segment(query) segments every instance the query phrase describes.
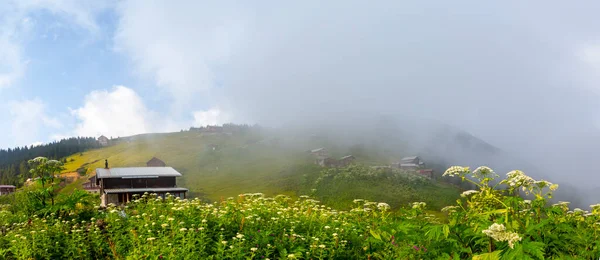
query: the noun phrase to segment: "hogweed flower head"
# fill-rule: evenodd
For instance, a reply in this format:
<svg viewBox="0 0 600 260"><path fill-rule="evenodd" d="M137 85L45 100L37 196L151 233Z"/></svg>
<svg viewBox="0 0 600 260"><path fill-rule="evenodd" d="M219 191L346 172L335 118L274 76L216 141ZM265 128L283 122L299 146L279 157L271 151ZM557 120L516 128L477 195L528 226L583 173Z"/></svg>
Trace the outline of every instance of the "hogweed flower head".
<svg viewBox="0 0 600 260"><path fill-rule="evenodd" d="M479 191L473 190L466 190L468 191L464 191L461 195L461 197L467 197L474 194L479 193Z"/></svg>
<svg viewBox="0 0 600 260"><path fill-rule="evenodd" d="M523 187L523 190L530 187L535 181L534 179L524 174L522 171L518 170L514 170L507 173L507 179L503 181L502 182L514 188L521 187Z"/></svg>
<svg viewBox="0 0 600 260"><path fill-rule="evenodd" d="M521 240L522 239L517 233L513 232L506 231L505 225L501 224L494 223L487 229L482 231L483 233L497 241L507 241L511 249L514 248L514 243Z"/></svg>
<svg viewBox="0 0 600 260"><path fill-rule="evenodd" d="M425 208L426 204L425 202L413 202L412 204L412 208L415 209L421 209Z"/></svg>
<svg viewBox="0 0 600 260"><path fill-rule="evenodd" d="M442 212L447 212L449 213L454 212L460 207L456 206L447 206L441 209Z"/></svg>
<svg viewBox="0 0 600 260"><path fill-rule="evenodd" d="M389 209L390 208L389 204L381 202L382 203L378 203L377 206L377 208L381 210L381 211L385 211Z"/></svg>
<svg viewBox="0 0 600 260"><path fill-rule="evenodd" d="M490 168L486 166L481 166L477 168L472 172L472 177L477 178L483 178L494 177L498 177L498 175Z"/></svg>
<svg viewBox="0 0 600 260"><path fill-rule="evenodd" d="M452 177L457 176L463 176L469 172L469 167L457 166L453 166L449 168L444 172L443 176L448 176Z"/></svg>

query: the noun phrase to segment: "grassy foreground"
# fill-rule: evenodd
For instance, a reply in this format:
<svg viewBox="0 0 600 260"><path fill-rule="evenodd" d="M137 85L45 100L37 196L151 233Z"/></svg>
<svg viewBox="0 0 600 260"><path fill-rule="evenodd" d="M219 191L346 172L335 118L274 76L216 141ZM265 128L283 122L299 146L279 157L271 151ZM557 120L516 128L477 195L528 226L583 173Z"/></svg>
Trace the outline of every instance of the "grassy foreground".
<svg viewBox="0 0 600 260"><path fill-rule="evenodd" d="M0 209L0 258L16 259L228 259L597 259L600 255L600 205L592 205L592 212L576 209L571 211L566 202L548 206L547 201L559 186L543 180L537 181L519 171L512 171L495 186L489 184L497 175L485 166L472 171L464 167L452 167L444 174L472 182L477 186L477 190L465 191L455 205L442 209L447 218L441 219L426 212L427 204L419 201L393 212L387 203L354 199L355 206L350 211L336 211L307 196L294 200L284 195L269 198L261 194L245 194L211 203L206 203L199 200L158 199L148 194L124 207L94 208L79 202L69 210L62 209L42 216L27 216L16 207L6 206ZM533 198L528 201L517 195L520 191Z"/></svg>

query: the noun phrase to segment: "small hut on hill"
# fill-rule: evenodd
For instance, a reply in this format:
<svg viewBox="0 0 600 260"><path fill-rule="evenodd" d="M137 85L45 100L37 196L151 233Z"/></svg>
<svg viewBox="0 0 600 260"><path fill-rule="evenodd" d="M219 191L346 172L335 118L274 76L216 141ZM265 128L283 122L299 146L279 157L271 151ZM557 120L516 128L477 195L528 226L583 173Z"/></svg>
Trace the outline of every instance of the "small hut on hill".
<svg viewBox="0 0 600 260"><path fill-rule="evenodd" d="M166 165L167 164L163 161L155 157L154 157L146 163L147 167L165 167Z"/></svg>

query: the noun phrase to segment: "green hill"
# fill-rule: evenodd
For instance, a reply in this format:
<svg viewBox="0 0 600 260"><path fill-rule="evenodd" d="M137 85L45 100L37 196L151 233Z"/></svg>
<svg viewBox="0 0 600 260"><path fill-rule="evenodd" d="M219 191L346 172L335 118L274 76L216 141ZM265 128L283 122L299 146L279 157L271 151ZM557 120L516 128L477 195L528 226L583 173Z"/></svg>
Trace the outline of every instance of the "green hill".
<svg viewBox="0 0 600 260"><path fill-rule="evenodd" d="M267 195L285 194L295 196L310 194L337 208L349 208L353 199L360 198L375 201L386 201L393 207L416 201L425 201L435 209L453 203L458 196L460 190L449 185L430 181L411 181L410 174L399 172L378 172L366 166L387 163L401 155L370 148L368 145L345 145L314 136L284 136L271 131L253 129L242 133L209 135L194 131L162 134L146 134L114 140L111 146L72 155L67 158L66 171L86 170L88 176L93 176L95 168L104 167L104 159L108 160L110 167L145 166L146 162L153 157L159 158L182 173L183 177L179 178L178 185L190 189L190 196L214 201L236 196L243 193L263 193ZM365 167L351 167L347 169L335 169L341 173L351 172L359 174L347 174L346 178L327 178L332 172L313 163L313 158L307 151L319 147L326 147L332 156L339 157L350 153L356 156L356 163ZM71 186L81 186L80 181Z"/></svg>

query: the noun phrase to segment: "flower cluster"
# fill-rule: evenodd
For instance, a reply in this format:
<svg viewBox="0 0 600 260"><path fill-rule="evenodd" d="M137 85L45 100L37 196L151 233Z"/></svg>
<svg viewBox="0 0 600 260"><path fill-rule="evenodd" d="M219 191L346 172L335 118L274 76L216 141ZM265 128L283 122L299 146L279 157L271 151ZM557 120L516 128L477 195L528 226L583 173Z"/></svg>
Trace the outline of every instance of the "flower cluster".
<svg viewBox="0 0 600 260"><path fill-rule="evenodd" d="M464 191L461 195L461 197L467 197L471 195L479 193L479 191L473 190L466 190L468 191Z"/></svg>
<svg viewBox="0 0 600 260"><path fill-rule="evenodd" d="M472 177L477 178L481 178L481 179L485 178L494 177L498 177L498 175L490 168L486 166L481 166L477 168L472 172Z"/></svg>
<svg viewBox="0 0 600 260"><path fill-rule="evenodd" d="M517 188L515 187L523 187L523 191L524 190L534 183L536 181L534 179L524 174L522 171L518 170L514 170L507 173L507 179L502 182L506 183L511 187Z"/></svg>
<svg viewBox="0 0 600 260"><path fill-rule="evenodd" d="M412 208L415 209L424 209L426 207L426 203L424 202L413 202L412 204Z"/></svg>
<svg viewBox="0 0 600 260"><path fill-rule="evenodd" d="M483 233L497 241L507 241L509 245L510 248L514 248L514 243L521 240L522 239L517 233L513 232L508 232L503 224L500 224L494 223L487 229L482 231Z"/></svg>
<svg viewBox="0 0 600 260"><path fill-rule="evenodd" d="M463 176L469 172L469 167L457 166L453 166L449 168L444 172L443 176L448 176L452 177L457 176Z"/></svg>

